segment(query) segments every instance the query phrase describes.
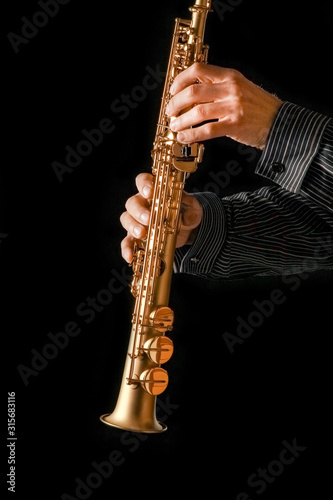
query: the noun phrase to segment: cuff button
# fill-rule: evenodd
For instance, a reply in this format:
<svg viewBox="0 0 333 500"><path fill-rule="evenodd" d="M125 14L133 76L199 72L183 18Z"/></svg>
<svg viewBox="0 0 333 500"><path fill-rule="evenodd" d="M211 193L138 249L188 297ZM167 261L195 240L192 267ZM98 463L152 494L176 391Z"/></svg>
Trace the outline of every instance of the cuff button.
<svg viewBox="0 0 333 500"><path fill-rule="evenodd" d="M283 173L285 170L285 165L279 162L273 162L271 166L273 172L276 173Z"/></svg>

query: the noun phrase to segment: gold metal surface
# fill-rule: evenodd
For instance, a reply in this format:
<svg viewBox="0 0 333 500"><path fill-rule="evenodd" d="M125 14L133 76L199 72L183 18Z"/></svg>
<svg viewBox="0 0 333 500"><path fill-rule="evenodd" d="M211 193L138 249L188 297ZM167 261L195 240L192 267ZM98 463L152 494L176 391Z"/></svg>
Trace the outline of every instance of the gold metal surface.
<svg viewBox="0 0 333 500"><path fill-rule="evenodd" d="M150 360L159 365L169 361L173 353L173 343L171 339L167 337L163 336L157 336L149 340L144 344L144 351L150 359Z"/></svg>
<svg viewBox="0 0 333 500"><path fill-rule="evenodd" d="M164 335L173 329L174 313L168 306L176 240L180 225L181 201L186 178L197 169L197 165L203 158L203 144L181 144L176 141L176 136L170 129L170 118L166 113L166 107L171 97L170 88L176 76L195 62L207 62L208 48L203 42L206 19L211 7L211 0L197 0L190 10L193 16L190 20L176 18L171 49L155 138L152 151L154 184L154 192L151 204L151 216L146 240L136 242L132 264L133 276L131 291L135 299L130 338L122 379L116 406L113 412L99 417L103 422L111 426L136 432L157 433L165 431L167 427L156 420L156 399L168 386L168 373L159 365L168 361L173 353L173 341Z"/></svg>

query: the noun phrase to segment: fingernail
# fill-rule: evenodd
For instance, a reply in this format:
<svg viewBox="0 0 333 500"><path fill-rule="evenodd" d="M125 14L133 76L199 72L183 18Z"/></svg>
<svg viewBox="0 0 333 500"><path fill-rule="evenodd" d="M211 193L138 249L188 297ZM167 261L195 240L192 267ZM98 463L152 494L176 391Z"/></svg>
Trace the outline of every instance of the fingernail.
<svg viewBox="0 0 333 500"><path fill-rule="evenodd" d="M177 124L176 119L175 117L171 117L170 122L170 128L172 131L176 131L177 130L176 126Z"/></svg>
<svg viewBox="0 0 333 500"><path fill-rule="evenodd" d="M175 85L173 83L170 88L170 93L173 94L174 94L175 89Z"/></svg>
<svg viewBox="0 0 333 500"><path fill-rule="evenodd" d="M151 193L151 188L150 186L146 186L143 188L143 192L144 196L148 198Z"/></svg>
<svg viewBox="0 0 333 500"><path fill-rule="evenodd" d="M140 236L141 232L141 227L139 226L135 226L133 230L133 231L136 236Z"/></svg>
<svg viewBox="0 0 333 500"><path fill-rule="evenodd" d="M149 219L149 214L146 212L145 212L141 214L141 221L145 224L147 224Z"/></svg>
<svg viewBox="0 0 333 500"><path fill-rule="evenodd" d="M181 132L177 134L177 139L179 142L183 142L185 139L185 134Z"/></svg>

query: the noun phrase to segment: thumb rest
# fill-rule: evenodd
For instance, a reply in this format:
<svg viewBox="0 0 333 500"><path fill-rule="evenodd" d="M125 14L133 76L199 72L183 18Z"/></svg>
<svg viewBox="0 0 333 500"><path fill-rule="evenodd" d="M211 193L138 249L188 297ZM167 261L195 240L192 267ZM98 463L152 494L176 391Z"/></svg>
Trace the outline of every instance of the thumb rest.
<svg viewBox="0 0 333 500"><path fill-rule="evenodd" d="M192 20L176 19L171 49L154 144L152 150L154 186L154 191L150 209L151 213L146 241L138 240L135 245L132 264L133 274L131 292L135 299L131 333L120 389L115 409L112 413L100 416L101 421L111 426L136 432L157 433L165 431L167 427L156 419L156 399L168 386L168 372L160 366L167 362L173 354L173 341L164 334L173 330L174 312L168 307L177 234L181 224L181 201L186 178L197 169L197 164L201 162L204 148L202 144L179 144L176 139L177 135L170 130L170 118L166 113L166 107L171 97L170 88L176 76L195 62L207 63L208 47L203 44L203 39L207 14L211 6L211 0L196 0L195 5L189 9L192 13Z"/></svg>

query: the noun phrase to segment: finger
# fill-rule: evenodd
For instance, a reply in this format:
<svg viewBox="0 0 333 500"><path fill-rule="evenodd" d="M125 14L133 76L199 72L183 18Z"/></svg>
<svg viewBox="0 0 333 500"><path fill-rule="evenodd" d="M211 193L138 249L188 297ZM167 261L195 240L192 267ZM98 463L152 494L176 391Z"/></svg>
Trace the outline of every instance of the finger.
<svg viewBox="0 0 333 500"><path fill-rule="evenodd" d="M143 197L147 199L151 199L153 195L153 178L152 174L146 173L140 173L136 178L136 185L139 192Z"/></svg>
<svg viewBox="0 0 333 500"><path fill-rule="evenodd" d="M177 134L177 140L179 143L190 144L188 143L200 142L215 138L217 137L230 136L230 126L226 122L226 120L220 120L218 121L206 123L201 126L189 129L182 131Z"/></svg>
<svg viewBox="0 0 333 500"><path fill-rule="evenodd" d="M237 71L227 68L223 68L218 66L200 63L195 63L188 68L177 75L170 90L170 91L173 96L188 86L198 82L205 83L216 83L221 82L228 78Z"/></svg>
<svg viewBox="0 0 333 500"><path fill-rule="evenodd" d="M125 230L126 229L130 236L137 239L142 239L146 236L147 232L147 228L143 225L141 224L135 219L127 212L124 212L120 217L120 221Z"/></svg>
<svg viewBox="0 0 333 500"><path fill-rule="evenodd" d="M149 221L150 212L147 207L147 200L138 193L127 200L125 206L126 209L133 218L137 221L145 225L147 225Z"/></svg>
<svg viewBox="0 0 333 500"><path fill-rule="evenodd" d="M203 214L203 209L201 204L196 197L191 194L184 192L182 198L182 205L185 209L182 210L182 228L188 230L196 228L201 221Z"/></svg>
<svg viewBox="0 0 333 500"><path fill-rule="evenodd" d="M216 66L199 63L194 63L188 68L177 75L170 90L170 94L174 95L188 86L198 82L205 83L213 83L220 80L220 76L221 68Z"/></svg>
<svg viewBox="0 0 333 500"><path fill-rule="evenodd" d="M187 87L181 91L170 100L168 104L167 111L168 115L174 117L178 116L181 111L192 107L197 104L211 102L217 100L222 99L225 94L224 88L220 89L220 85L214 84L194 84Z"/></svg>
<svg viewBox="0 0 333 500"><path fill-rule="evenodd" d="M181 115L176 118L172 118L170 123L170 127L172 131L177 132L187 129L195 125L198 125L206 121L212 120L216 120L225 116L227 109L225 103L219 102L199 104L191 109L185 113Z"/></svg>
<svg viewBox="0 0 333 500"><path fill-rule="evenodd" d="M121 245L121 252L122 256L126 262L130 263L131 262L133 258L134 244L135 239L130 235L128 235L122 240Z"/></svg>

